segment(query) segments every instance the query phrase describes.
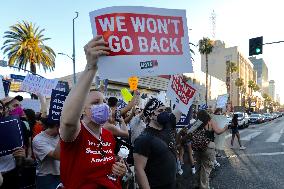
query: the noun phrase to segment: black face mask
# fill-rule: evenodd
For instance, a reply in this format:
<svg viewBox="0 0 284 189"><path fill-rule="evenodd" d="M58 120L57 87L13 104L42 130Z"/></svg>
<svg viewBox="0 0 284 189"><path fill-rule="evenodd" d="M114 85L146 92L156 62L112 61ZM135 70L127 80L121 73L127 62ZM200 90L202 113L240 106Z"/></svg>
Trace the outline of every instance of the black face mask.
<svg viewBox="0 0 284 189"><path fill-rule="evenodd" d="M166 112L161 112L163 113L158 114L157 118L157 122L162 126L164 126L168 124L168 122L169 124L171 120L171 116L170 113Z"/></svg>

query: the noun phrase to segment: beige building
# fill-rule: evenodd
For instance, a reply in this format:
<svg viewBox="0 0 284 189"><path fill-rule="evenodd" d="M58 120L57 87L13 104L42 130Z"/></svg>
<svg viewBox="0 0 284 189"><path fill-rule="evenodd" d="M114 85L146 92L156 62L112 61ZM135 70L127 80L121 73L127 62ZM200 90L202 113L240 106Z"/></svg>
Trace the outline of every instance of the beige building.
<svg viewBox="0 0 284 189"><path fill-rule="evenodd" d="M243 78L245 84L244 86L247 94L252 94L252 91L248 87L248 80L252 80L256 82L256 73L253 68L253 65L248 58L241 53L237 46L233 47L226 48L225 43L221 41L217 40L214 45L213 52L208 55L208 69L209 75L213 76L219 79L225 83L227 78L226 69L226 62L228 61L235 62L239 68L237 73L232 74L230 93L233 106L241 105L242 101L241 92L235 84L235 80L238 78ZM206 69L205 55L201 55L201 68L204 73ZM209 91L214 91L215 89L209 86Z"/></svg>

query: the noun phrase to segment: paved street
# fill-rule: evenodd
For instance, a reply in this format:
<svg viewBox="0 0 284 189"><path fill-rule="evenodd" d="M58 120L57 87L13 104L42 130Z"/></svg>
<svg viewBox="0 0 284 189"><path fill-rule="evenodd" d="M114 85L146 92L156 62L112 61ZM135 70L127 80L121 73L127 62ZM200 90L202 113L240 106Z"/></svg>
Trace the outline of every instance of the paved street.
<svg viewBox="0 0 284 189"><path fill-rule="evenodd" d="M215 189L280 189L284 188L284 118L278 118L278 119L270 122L256 125L251 125L247 128L240 131L241 137L243 144L247 149L243 151L240 151L236 139L234 149L230 149L230 141L231 137L228 135L226 142L226 146L224 154L224 157L216 158L221 165L221 167L211 173L211 186ZM181 188L192 188L191 181L193 179L188 170L190 170L186 166L186 173L182 176L186 180Z"/></svg>

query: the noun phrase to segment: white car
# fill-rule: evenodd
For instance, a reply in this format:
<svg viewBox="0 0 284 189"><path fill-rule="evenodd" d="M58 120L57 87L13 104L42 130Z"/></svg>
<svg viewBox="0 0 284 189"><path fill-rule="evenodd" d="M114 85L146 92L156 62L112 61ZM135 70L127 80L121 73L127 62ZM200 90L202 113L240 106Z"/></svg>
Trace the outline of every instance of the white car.
<svg viewBox="0 0 284 189"><path fill-rule="evenodd" d="M249 117L247 113L243 112L234 112L234 116L236 113L238 116L238 122L239 128L243 128L248 127L249 123Z"/></svg>

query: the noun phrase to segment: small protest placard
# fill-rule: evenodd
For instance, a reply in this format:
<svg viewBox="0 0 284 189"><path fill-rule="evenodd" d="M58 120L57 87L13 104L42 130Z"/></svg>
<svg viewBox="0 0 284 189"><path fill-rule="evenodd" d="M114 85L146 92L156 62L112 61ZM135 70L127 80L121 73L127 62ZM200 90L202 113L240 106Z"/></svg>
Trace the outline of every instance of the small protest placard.
<svg viewBox="0 0 284 189"><path fill-rule="evenodd" d="M20 123L20 121L18 117L10 116L9 117L3 118L0 119L0 156L4 156L12 153L16 148L23 147L23 140L21 128Z"/></svg>
<svg viewBox="0 0 284 189"><path fill-rule="evenodd" d="M180 128L180 127L184 127L189 125L190 121L190 112L187 113L189 114L182 114L182 115L179 121L176 126Z"/></svg>
<svg viewBox="0 0 284 189"><path fill-rule="evenodd" d="M64 81L58 81L57 85L55 89L55 90L62 91L68 93L69 93L69 89L70 91L68 82Z"/></svg>
<svg viewBox="0 0 284 189"><path fill-rule="evenodd" d="M2 79L4 89L5 93L5 96L8 96L9 94L11 83L10 81L4 80Z"/></svg>
<svg viewBox="0 0 284 189"><path fill-rule="evenodd" d="M109 56L100 58L98 64L100 77L105 78L116 78L136 76L154 76L168 74L189 73L193 71L192 67L189 43L187 23L185 10L168 9L145 7L130 7L125 6L121 7L110 7L97 10L90 12L90 19L92 27L93 36L102 35L108 43L111 50Z"/></svg>
<svg viewBox="0 0 284 189"><path fill-rule="evenodd" d="M119 99L117 105L117 109L119 109L119 110L124 108L128 105L121 99Z"/></svg>
<svg viewBox="0 0 284 189"><path fill-rule="evenodd" d="M61 113L62 111L63 105L68 94L62 91L52 90L50 105L48 119L52 122L59 122L60 120Z"/></svg>
<svg viewBox="0 0 284 189"><path fill-rule="evenodd" d="M5 92L3 82L1 78L0 79L0 99L6 98L5 97Z"/></svg>
<svg viewBox="0 0 284 189"><path fill-rule="evenodd" d="M180 110L183 114L187 114L189 109L193 102L194 98L194 97L196 94L196 89L191 86L184 80L182 75L173 75L170 80L167 92L167 96L170 100L171 99L173 105Z"/></svg>
<svg viewBox="0 0 284 189"><path fill-rule="evenodd" d="M223 94L225 95L219 95L217 99L216 108L226 108L226 107L228 100L229 95L227 94Z"/></svg>
<svg viewBox="0 0 284 189"><path fill-rule="evenodd" d="M21 88L22 92L23 91L29 92L34 94L38 94L38 93L44 96L50 96L53 88L54 90L57 85L58 81L59 80L53 79L48 79L31 74L27 74L27 75L22 83Z"/></svg>

